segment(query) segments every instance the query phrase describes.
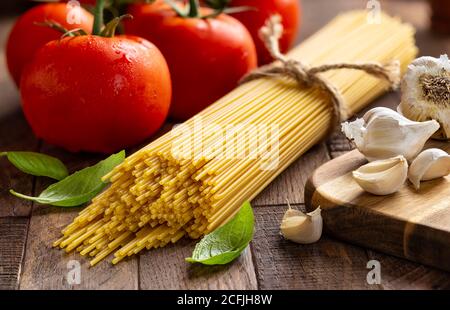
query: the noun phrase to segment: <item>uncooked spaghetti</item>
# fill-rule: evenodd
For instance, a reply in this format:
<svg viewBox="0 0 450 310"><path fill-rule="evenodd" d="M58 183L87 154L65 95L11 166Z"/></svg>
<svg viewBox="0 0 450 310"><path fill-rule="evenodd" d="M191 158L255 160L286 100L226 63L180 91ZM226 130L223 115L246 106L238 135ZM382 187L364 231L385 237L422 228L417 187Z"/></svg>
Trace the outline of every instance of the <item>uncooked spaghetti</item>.
<svg viewBox="0 0 450 310"><path fill-rule="evenodd" d="M227 222L239 209L243 202L252 199L297 158L325 136L334 115L328 97L315 87L300 89L296 83L285 78L275 77L259 79L243 84L227 95L172 132L163 136L129 157L104 179L111 181L111 186L96 198L62 232L64 236L53 245L93 257L92 266L114 252L113 264L142 250L161 247L185 237L198 238ZM414 31L412 27L386 15L382 15L381 24L368 24L366 12L356 11L340 15L318 32L288 54L289 58L300 60L313 66L326 63L347 62L371 62L386 63L392 60L400 60L402 72L415 57L417 52L414 41ZM345 103L345 115L349 116L360 110L389 87L388 83L360 71L344 69L322 73L341 93ZM231 134L244 131L248 134L243 144L247 146L245 156L222 156L228 150L223 136L217 133L230 126L240 128ZM263 140L254 145L249 137L258 136L262 125L277 130L269 131ZM265 157L261 160L261 146L277 152L275 157ZM180 156L174 149L185 143L189 151ZM203 124L200 137L196 136L195 127L200 120ZM269 158L275 160L267 167L263 167ZM195 128L186 133L180 129ZM205 149L214 151L205 154Z"/></svg>

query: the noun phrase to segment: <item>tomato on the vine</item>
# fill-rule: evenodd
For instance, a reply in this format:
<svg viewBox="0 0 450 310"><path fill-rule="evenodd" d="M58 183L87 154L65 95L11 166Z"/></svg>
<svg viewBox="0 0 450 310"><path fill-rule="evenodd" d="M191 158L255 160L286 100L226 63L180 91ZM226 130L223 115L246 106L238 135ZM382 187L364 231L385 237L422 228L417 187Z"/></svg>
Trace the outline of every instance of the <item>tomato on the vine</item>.
<svg viewBox="0 0 450 310"><path fill-rule="evenodd" d="M69 37L49 42L37 51L32 61L24 70L20 87L24 112L27 119L36 135L48 142L65 148L73 152L86 151L110 153L141 142L158 130L163 123L168 113L171 97L171 86L169 70L166 61L158 49L151 43L141 38L130 36L114 36L115 28L120 20L116 18L101 30L98 14L93 29L94 36L81 33L74 33ZM100 12L103 1L99 1L97 12Z"/></svg>
<svg viewBox="0 0 450 310"><path fill-rule="evenodd" d="M50 21L58 24L68 30L80 28L89 33L92 29L93 18L92 14L80 7L77 8L69 7L64 3L48 3L35 6L23 14L17 21L13 27L8 39L6 53L8 69L16 84L19 85L22 71L26 64L30 62L35 52L42 46L51 41L60 38L63 34L53 29L38 24Z"/></svg>
<svg viewBox="0 0 450 310"><path fill-rule="evenodd" d="M167 60L172 77L173 87L173 97L170 114L174 119L183 120L190 118L226 94L238 85L238 81L247 73L257 66L257 58L254 43L249 33L241 23L229 15L223 14L216 16L213 10L205 8L199 8L197 0L190 0L190 11L185 12L185 7L171 6L159 1L154 4L135 4L129 6L128 11L134 18L124 22L125 33L141 36L153 42L161 51Z"/></svg>
<svg viewBox="0 0 450 310"><path fill-rule="evenodd" d="M269 17L274 14L277 14L281 16L284 29L283 35L280 41L280 50L284 53L290 49L295 41L298 33L300 22L300 15L301 9L299 0L231 0L229 7L249 7L249 9L230 14L243 23L247 28L254 39L258 55L259 64L262 65L272 62L273 60L259 36L259 31Z"/></svg>

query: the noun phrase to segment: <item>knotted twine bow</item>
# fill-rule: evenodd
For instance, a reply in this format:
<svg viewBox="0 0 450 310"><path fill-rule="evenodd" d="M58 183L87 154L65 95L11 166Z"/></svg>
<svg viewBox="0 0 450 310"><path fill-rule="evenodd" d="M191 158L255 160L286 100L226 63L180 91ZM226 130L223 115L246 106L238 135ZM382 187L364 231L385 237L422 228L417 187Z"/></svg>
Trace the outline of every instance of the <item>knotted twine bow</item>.
<svg viewBox="0 0 450 310"><path fill-rule="evenodd" d="M393 61L385 65L373 62L361 63L350 63L344 62L332 64L326 64L314 67L310 67L300 61L289 59L280 52L279 41L283 33L283 27L281 23L281 17L278 15L272 15L266 22L259 32L260 36L273 59L279 61L279 63L263 66L251 72L240 81L241 84L257 79L266 77L283 76L292 78L298 83L300 87L317 87L330 96L333 112L332 126L330 128L330 133L343 121L348 118L345 108L344 100L342 95L338 89L325 78L320 75L320 73L338 69L348 69L361 70L378 78L383 79L388 81L391 89L395 89L399 86L400 80L400 65L399 61Z"/></svg>

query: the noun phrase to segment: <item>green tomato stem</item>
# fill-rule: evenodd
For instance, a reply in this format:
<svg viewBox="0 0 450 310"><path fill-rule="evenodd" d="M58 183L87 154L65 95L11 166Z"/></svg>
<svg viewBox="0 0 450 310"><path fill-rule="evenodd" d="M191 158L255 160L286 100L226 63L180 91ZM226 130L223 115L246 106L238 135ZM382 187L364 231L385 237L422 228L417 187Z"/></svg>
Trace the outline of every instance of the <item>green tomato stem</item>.
<svg viewBox="0 0 450 310"><path fill-rule="evenodd" d="M185 12L178 7L177 3L176 3L172 0L165 0L165 3L169 5L177 14L179 16L185 18L187 17L187 12Z"/></svg>
<svg viewBox="0 0 450 310"><path fill-rule="evenodd" d="M127 18L131 19L134 17L133 16L129 14L126 14L118 17L116 17L108 23L107 23L99 35L103 37L114 37L116 30L119 24L123 19Z"/></svg>
<svg viewBox="0 0 450 310"><path fill-rule="evenodd" d="M94 18L93 31L93 35L99 35L101 32L104 22L104 18L103 14L105 5L105 0L97 0L96 3L94 11Z"/></svg>
<svg viewBox="0 0 450 310"><path fill-rule="evenodd" d="M199 1L197 0L189 0L189 10L188 17L195 18L199 17Z"/></svg>

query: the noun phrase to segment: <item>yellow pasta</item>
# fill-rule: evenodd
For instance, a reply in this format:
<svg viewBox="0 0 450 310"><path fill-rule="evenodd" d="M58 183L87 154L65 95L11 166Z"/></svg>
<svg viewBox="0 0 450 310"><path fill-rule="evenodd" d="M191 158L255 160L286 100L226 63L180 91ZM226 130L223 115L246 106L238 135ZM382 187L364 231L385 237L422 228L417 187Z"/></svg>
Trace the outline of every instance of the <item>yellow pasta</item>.
<svg viewBox="0 0 450 310"><path fill-rule="evenodd" d="M74 250L93 257L92 266L114 252L113 264L144 249L158 248L177 241L184 236L198 238L227 222L239 209L243 202L252 199L297 158L324 137L329 129L333 114L329 98L316 88L301 88L291 80L277 77L259 79L242 85L175 130L163 136L129 157L104 178L111 182L111 186L96 198L62 231L63 237L53 244L69 251ZM381 24L368 24L366 12L354 11L339 16L310 38L289 53L288 57L313 65L341 62L378 62L383 63L399 59L403 72L417 53L414 41L414 31L412 27L386 15L382 16ZM346 104L344 113L349 116L358 111L387 89L387 83L360 71L343 69L322 74L341 92ZM181 145L184 152L179 151Z"/></svg>

